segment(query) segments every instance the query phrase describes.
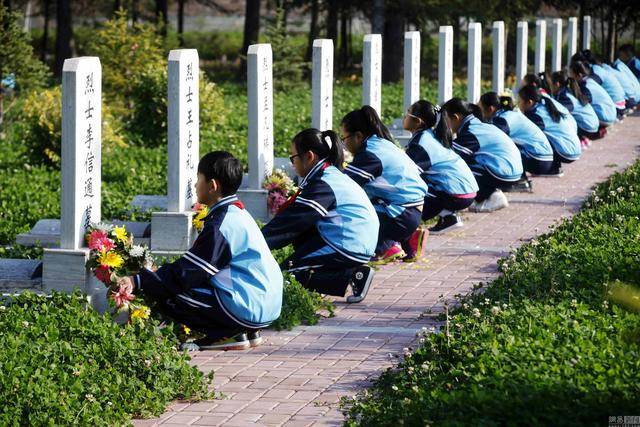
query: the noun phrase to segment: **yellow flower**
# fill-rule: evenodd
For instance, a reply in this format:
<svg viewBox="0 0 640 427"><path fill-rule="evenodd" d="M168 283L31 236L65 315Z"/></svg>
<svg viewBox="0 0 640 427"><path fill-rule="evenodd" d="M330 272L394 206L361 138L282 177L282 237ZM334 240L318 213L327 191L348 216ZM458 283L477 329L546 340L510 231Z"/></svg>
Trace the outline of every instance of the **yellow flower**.
<svg viewBox="0 0 640 427"><path fill-rule="evenodd" d="M150 310L148 307L144 306L140 306L140 307L136 309L131 312L131 319L138 319L143 320L148 319L150 314Z"/></svg>
<svg viewBox="0 0 640 427"><path fill-rule="evenodd" d="M191 329L185 325L182 325L182 328L185 335L190 335L191 331Z"/></svg>
<svg viewBox="0 0 640 427"><path fill-rule="evenodd" d="M122 266L124 261L122 257L118 254L112 251L107 252L102 252L98 258L98 261L102 266L114 268L118 268Z"/></svg>
<svg viewBox="0 0 640 427"><path fill-rule="evenodd" d="M128 240L128 234L126 230L125 226L115 226L113 230L114 236L115 234L116 239L122 243L126 243Z"/></svg>
<svg viewBox="0 0 640 427"><path fill-rule="evenodd" d="M197 210L192 220L193 226L198 232L202 230L202 229L204 225L203 219L207 216L208 212L208 208L205 204L201 209Z"/></svg>

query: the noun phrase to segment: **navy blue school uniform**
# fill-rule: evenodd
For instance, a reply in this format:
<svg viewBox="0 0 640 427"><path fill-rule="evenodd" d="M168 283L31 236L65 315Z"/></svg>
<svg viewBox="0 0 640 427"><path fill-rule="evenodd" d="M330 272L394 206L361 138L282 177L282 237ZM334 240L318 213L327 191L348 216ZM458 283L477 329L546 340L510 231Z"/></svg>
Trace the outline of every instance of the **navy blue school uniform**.
<svg viewBox="0 0 640 427"><path fill-rule="evenodd" d="M344 296L353 272L357 267L367 263L374 254L379 230L379 223L374 208L363 189L337 168L322 160L315 165L299 184L300 192L268 223L263 227L262 232L270 248L275 249L294 244L294 254L283 262L283 268L293 273L303 286L325 294Z"/></svg>
<svg viewBox="0 0 640 427"><path fill-rule="evenodd" d="M427 185L429 191L425 199L421 219L426 220L433 218L443 210L454 212L467 208L472 203L478 189L477 183L471 171L462 158L451 149L444 147L437 139L432 129L417 131L412 137L406 149L407 155L417 164L421 171L421 175Z"/></svg>
<svg viewBox="0 0 640 427"><path fill-rule="evenodd" d="M640 59L634 56L635 57L630 58L626 63L627 67L631 70L638 80L640 80Z"/></svg>
<svg viewBox="0 0 640 427"><path fill-rule="evenodd" d="M601 80L599 82L608 94L616 106L617 110L625 110L625 94L624 90L613 73L603 65L599 64L593 64L591 67L593 75L597 76Z"/></svg>
<svg viewBox="0 0 640 427"><path fill-rule="evenodd" d="M637 104L640 100L640 83L631 70L627 66L626 64L619 59L617 59L613 64L613 69L618 72L618 79L626 94L633 100L633 104Z"/></svg>
<svg viewBox="0 0 640 427"><path fill-rule="evenodd" d="M545 133L554 151L554 162L556 167L560 167L560 163L570 163L578 159L581 155L581 144L577 134L577 129L574 121L567 120L571 115L566 115L557 122L553 121L546 107L543 102L538 102L529 110L524 114Z"/></svg>
<svg viewBox="0 0 640 427"><path fill-rule="evenodd" d="M524 172L520 152L511 138L495 126L488 123L484 123L471 114L463 119L457 132L456 138L453 143L453 148L469 166L476 179L479 189L475 201L480 202L486 199L498 188L507 187L520 180Z"/></svg>
<svg viewBox="0 0 640 427"><path fill-rule="evenodd" d="M597 133L600 125L598 117L592 105L588 103L584 105L565 87L562 87L555 95L556 99L568 110L577 123L579 135L586 134L590 134L589 135Z"/></svg>
<svg viewBox="0 0 640 427"><path fill-rule="evenodd" d="M223 198L210 208L210 212L204 219L204 226L191 248L175 262L163 265L155 272L144 269L133 279L137 289L154 300L159 306L161 312L179 322L212 338L230 337L242 331L262 329L279 317L282 304L283 276L254 220L234 194Z"/></svg>
<svg viewBox="0 0 640 427"><path fill-rule="evenodd" d="M492 119L492 123L508 135L516 145L520 151L525 171L536 174L549 174L553 161L553 150L545 134L521 112L517 111L501 109L496 112Z"/></svg>
<svg viewBox="0 0 640 427"><path fill-rule="evenodd" d="M597 115L601 126L609 126L613 124L617 117L617 111L615 103L601 85L591 75L582 79L578 82L582 93L585 94Z"/></svg>
<svg viewBox="0 0 640 427"><path fill-rule="evenodd" d="M407 241L420 224L421 216L421 208L428 191L427 185L420 176L420 168L408 157L406 153L391 142L374 134L368 137L363 143L358 152L354 154L353 161L346 166L345 173L363 188L373 204L380 222L380 229L376 251L379 256L398 241L405 246Z"/></svg>

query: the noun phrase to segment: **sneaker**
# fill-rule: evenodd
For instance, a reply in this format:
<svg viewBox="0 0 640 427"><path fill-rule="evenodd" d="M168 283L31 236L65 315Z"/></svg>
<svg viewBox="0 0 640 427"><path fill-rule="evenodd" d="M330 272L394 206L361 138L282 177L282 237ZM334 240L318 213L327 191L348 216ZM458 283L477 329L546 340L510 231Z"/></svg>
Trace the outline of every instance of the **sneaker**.
<svg viewBox="0 0 640 427"><path fill-rule="evenodd" d="M348 296L346 300L347 303L359 303L366 297L375 273L371 267L367 265L362 266L357 268L352 277L351 286L353 291L353 295Z"/></svg>
<svg viewBox="0 0 640 427"><path fill-rule="evenodd" d="M408 246L408 251L405 251L406 255L403 259L404 262L414 262L421 258L423 254L424 250L424 244L428 235L428 231L421 227L418 227L408 240L406 246Z"/></svg>
<svg viewBox="0 0 640 427"><path fill-rule="evenodd" d="M448 215L439 217L438 223L434 227L429 228L429 232L434 235L443 234L456 228L463 227L463 222L457 215L453 214Z"/></svg>
<svg viewBox="0 0 640 427"><path fill-rule="evenodd" d="M489 198L479 203L475 201L469 208L470 211L475 212L491 212L502 209L508 207L508 201L504 193L500 190L495 190Z"/></svg>
<svg viewBox="0 0 640 427"><path fill-rule="evenodd" d="M207 337L190 342L183 343L181 346L181 350L191 351L214 350L220 350L224 351L233 350L245 350L250 348L250 343L245 333L241 333L232 337L215 340Z"/></svg>
<svg viewBox="0 0 640 427"><path fill-rule="evenodd" d="M262 342L262 339L260 330L257 330L253 331L247 332L247 337L251 348L259 346Z"/></svg>
<svg viewBox="0 0 640 427"><path fill-rule="evenodd" d="M581 147L584 150L589 148L590 144L590 142L588 138L584 137L580 139Z"/></svg>
<svg viewBox="0 0 640 427"><path fill-rule="evenodd" d="M510 186L505 188L503 191L508 192L525 192L529 193L533 192L532 183L531 181L525 178L524 178Z"/></svg>
<svg viewBox="0 0 640 427"><path fill-rule="evenodd" d="M371 261L375 265L381 265L389 263L394 261L402 257L404 253L402 249L398 243L396 243L389 248L381 255L376 257Z"/></svg>
<svg viewBox="0 0 640 427"><path fill-rule="evenodd" d="M534 175L533 176L540 178L561 178L564 176L564 172L562 168L558 167L559 168L552 169L548 174Z"/></svg>

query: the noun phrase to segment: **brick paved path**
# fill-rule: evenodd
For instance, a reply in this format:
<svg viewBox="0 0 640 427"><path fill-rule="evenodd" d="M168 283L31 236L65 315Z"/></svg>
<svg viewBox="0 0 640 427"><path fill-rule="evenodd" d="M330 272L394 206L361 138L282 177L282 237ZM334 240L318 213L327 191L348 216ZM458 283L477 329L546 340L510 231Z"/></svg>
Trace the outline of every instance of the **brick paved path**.
<svg viewBox="0 0 640 427"><path fill-rule="evenodd" d="M266 343L256 349L240 352L202 352L195 355L192 362L204 371L215 370L215 388L226 395L228 399L194 403L174 403L159 419L136 421L136 425L221 425L230 426L254 424L263 425L339 425L343 418L337 406L340 397L353 394L367 385L369 381L397 359L393 356L414 343L416 331L422 327L435 325L434 319L421 315L429 308L435 313L442 311L442 296L452 297L456 294L469 292L474 284L489 280L497 275L496 260L524 241L544 232L558 219L575 213L592 186L617 170L622 170L636 158L640 141L640 116L636 115L617 126L604 140L595 142L583 155L581 160L565 167L565 176L561 179L546 178L534 180L534 194L509 193L510 208L490 214L464 213L465 227L452 234L429 237L426 258L413 266L400 263L384 267L377 272L371 291L363 303L352 305L336 302L336 317L322 320L316 326L296 328L292 331L265 332Z"/></svg>

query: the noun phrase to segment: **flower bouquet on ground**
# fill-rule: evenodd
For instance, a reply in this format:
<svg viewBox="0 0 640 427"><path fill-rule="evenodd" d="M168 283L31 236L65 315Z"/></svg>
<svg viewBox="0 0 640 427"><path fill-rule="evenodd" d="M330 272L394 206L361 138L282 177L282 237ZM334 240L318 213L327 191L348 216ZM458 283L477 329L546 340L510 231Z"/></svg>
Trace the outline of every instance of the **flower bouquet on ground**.
<svg viewBox="0 0 640 427"><path fill-rule="evenodd" d="M153 264L150 251L145 247L133 244L133 236L127 232L125 226L115 226L103 224L92 224L86 235L87 244L90 250L89 259L86 264L98 280L105 284L107 288L107 295L110 305L115 308L114 317L124 313L128 313L128 323L143 321L149 317L150 309L142 303L142 299L134 296L132 284L119 279L135 275L144 267L150 268Z"/></svg>
<svg viewBox="0 0 640 427"><path fill-rule="evenodd" d="M269 214L275 215L287 200L296 193L297 189L292 179L288 176L284 170L279 169L275 169L272 174L266 178L263 184L263 188L268 191L268 196L267 201Z"/></svg>

